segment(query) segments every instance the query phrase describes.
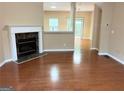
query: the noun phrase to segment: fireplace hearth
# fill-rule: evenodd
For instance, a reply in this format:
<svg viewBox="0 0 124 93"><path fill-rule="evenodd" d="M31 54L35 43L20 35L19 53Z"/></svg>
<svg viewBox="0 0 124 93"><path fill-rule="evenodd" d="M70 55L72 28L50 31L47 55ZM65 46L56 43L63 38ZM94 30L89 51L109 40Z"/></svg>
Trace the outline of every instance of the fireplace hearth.
<svg viewBox="0 0 124 93"><path fill-rule="evenodd" d="M35 55L39 54L39 45L38 41L39 43L38 36L38 32L32 32L28 33L17 33L15 34L16 40L16 44L17 54L18 60L21 60L25 58L30 57L33 55Z"/></svg>

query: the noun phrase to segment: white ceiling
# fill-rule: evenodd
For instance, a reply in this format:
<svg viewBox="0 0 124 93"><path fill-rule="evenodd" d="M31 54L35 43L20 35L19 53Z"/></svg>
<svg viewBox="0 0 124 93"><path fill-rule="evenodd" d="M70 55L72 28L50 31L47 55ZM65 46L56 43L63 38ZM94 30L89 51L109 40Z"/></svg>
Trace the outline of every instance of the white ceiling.
<svg viewBox="0 0 124 93"><path fill-rule="evenodd" d="M61 3L59 2L55 3L53 2L49 3L51 2L46 3L45 1L44 6L44 10L49 11L68 11L72 8L70 8L70 3L66 3L62 2ZM56 7L55 9L50 8L53 6L57 6Z"/></svg>
<svg viewBox="0 0 124 93"><path fill-rule="evenodd" d="M57 3L53 2L48 2L50 3L45 2L44 5L44 10L47 11L70 11L71 9L71 3L67 2L55 2ZM76 3L76 7L77 11L93 11L94 9L94 3L93 3L80 2ZM50 8L53 6L57 7L55 8Z"/></svg>

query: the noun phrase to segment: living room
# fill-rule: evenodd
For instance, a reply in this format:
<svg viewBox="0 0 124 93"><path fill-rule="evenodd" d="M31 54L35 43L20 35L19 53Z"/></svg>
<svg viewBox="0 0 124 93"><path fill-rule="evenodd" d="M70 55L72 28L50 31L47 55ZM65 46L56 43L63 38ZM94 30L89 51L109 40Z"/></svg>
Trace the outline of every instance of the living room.
<svg viewBox="0 0 124 93"><path fill-rule="evenodd" d="M123 90L124 82L123 76L124 66L123 68L124 61L123 38L124 20L123 15L124 17L124 3L112 2L0 2L0 90L15 90L19 91L28 90L34 91L41 90L69 90L73 91L78 90Z"/></svg>

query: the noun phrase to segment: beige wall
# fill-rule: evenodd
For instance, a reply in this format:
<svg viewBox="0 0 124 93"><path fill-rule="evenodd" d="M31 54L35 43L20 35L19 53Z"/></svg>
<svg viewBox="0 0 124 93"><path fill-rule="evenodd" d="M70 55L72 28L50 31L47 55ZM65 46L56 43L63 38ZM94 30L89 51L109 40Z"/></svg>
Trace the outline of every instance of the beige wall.
<svg viewBox="0 0 124 93"><path fill-rule="evenodd" d="M3 7L4 6L0 5L0 62L1 64L4 60L3 47L2 32L2 31L4 24L4 14L3 16L4 12Z"/></svg>
<svg viewBox="0 0 124 93"><path fill-rule="evenodd" d="M5 24L10 25L41 25L41 20L42 20L41 16L42 17L41 13L42 11L42 7L41 3L5 3L4 7L5 13Z"/></svg>
<svg viewBox="0 0 124 93"><path fill-rule="evenodd" d="M62 33L58 32L60 33L44 33L44 48L45 50L60 49L73 49L74 45L74 34L72 33L68 33L60 32Z"/></svg>
<svg viewBox="0 0 124 93"><path fill-rule="evenodd" d="M8 26L21 26L26 25L33 26L40 25L41 27L42 23L42 3L0 3L1 8L2 7L4 18L2 19L4 19L3 23L0 24L3 24L4 29L1 30L2 35L2 39L5 40L1 42L0 40L0 42L3 46L5 48L2 48L3 52L3 54L2 54L4 58L4 60L11 59L11 49L10 44L9 33L7 27Z"/></svg>
<svg viewBox="0 0 124 93"><path fill-rule="evenodd" d="M44 25L45 31L49 31L49 25L48 21L49 23L49 18L54 17L58 18L59 20L59 25L60 23L59 28L59 30L62 31L67 31L67 19L70 15L70 13L69 12L59 11L45 11L44 14ZM80 17L84 18L84 23L85 21L84 26L83 37L86 38L90 38L91 30L90 31L91 27L91 18L92 12L77 12L76 17Z"/></svg>
<svg viewBox="0 0 124 93"><path fill-rule="evenodd" d="M99 50L99 40L100 36L99 38L100 31L101 17L101 9L97 6L95 5L93 14L93 18L92 22L93 20L92 27L92 41L91 48L94 48Z"/></svg>
<svg viewBox="0 0 124 93"><path fill-rule="evenodd" d="M1 37L2 37L0 33L0 64L1 63L4 61L3 56L3 51L2 48L3 50L2 42L2 38Z"/></svg>
<svg viewBox="0 0 124 93"><path fill-rule="evenodd" d="M110 54L123 61L124 63L124 3L114 3L116 4L112 6L115 6L113 7L112 20L112 25L111 30L109 34L109 48L108 49Z"/></svg>
<svg viewBox="0 0 124 93"><path fill-rule="evenodd" d="M123 32L124 28L124 3L105 3L102 7L102 20L100 38L100 49L99 53L103 54L106 53L107 53L117 60L117 58L120 62L124 63L124 42L123 44L124 38L124 30ZM108 27L107 25L108 23Z"/></svg>
<svg viewBox="0 0 124 93"><path fill-rule="evenodd" d="M111 31L111 27L112 15L112 8L113 8L111 3L104 3L102 7L102 12L101 25L100 38L100 47L99 51L100 53L104 53L108 52L108 51L109 41L108 43L109 39L109 32ZM108 27L107 25L108 23Z"/></svg>

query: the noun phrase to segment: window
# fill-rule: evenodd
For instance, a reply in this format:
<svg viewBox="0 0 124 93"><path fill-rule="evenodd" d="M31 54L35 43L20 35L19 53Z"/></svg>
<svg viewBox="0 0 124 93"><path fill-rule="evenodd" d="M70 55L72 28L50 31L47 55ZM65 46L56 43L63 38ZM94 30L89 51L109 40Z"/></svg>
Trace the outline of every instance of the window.
<svg viewBox="0 0 124 93"><path fill-rule="evenodd" d="M49 21L49 30L52 32L58 31L58 18L50 18Z"/></svg>
<svg viewBox="0 0 124 93"><path fill-rule="evenodd" d="M67 18L67 31L71 32L72 30L72 22L71 18Z"/></svg>

